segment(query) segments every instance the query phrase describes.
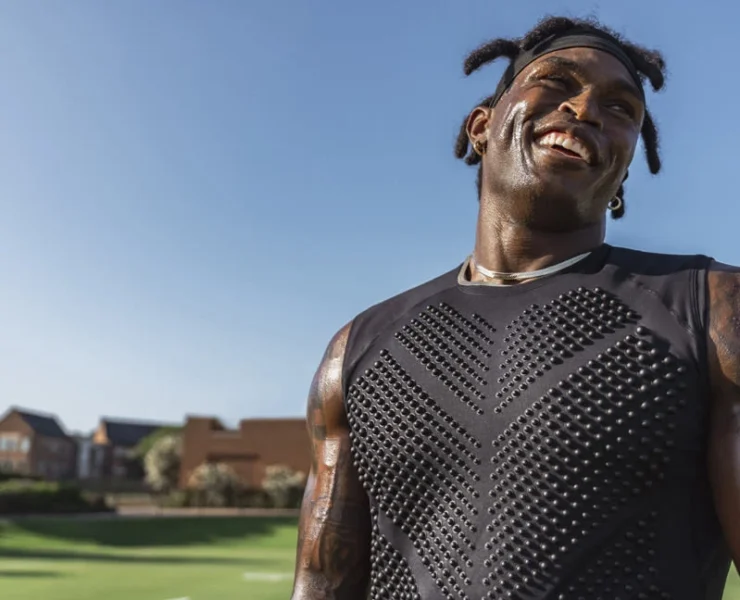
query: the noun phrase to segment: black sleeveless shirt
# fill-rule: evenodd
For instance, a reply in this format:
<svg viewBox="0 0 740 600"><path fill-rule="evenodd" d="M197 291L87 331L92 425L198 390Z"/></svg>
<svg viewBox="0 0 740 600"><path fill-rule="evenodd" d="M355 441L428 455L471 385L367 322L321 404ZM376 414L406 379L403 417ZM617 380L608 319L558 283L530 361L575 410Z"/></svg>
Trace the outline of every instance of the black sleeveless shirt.
<svg viewBox="0 0 740 600"><path fill-rule="evenodd" d="M459 268L369 309L354 320L344 360L344 388L354 462L371 501L372 534L371 600L566 600L721 600L730 560L713 507L705 463L709 391L706 355L706 257L649 254L604 245L573 268L534 282L505 287L464 284L458 279Z"/></svg>

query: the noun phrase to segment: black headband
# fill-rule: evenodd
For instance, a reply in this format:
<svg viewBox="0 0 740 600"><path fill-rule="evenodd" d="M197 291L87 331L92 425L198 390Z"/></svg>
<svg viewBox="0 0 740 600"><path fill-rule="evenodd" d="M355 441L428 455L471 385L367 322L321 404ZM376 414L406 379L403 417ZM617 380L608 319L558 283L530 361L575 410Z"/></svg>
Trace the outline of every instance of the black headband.
<svg viewBox="0 0 740 600"><path fill-rule="evenodd" d="M499 83L490 106L495 106L514 80L531 62L548 53L569 48L580 47L593 48L607 52L622 62L630 74L644 101L644 87L637 69L632 61L612 36L597 31L585 30L574 30L562 36L553 35L520 54L510 62Z"/></svg>

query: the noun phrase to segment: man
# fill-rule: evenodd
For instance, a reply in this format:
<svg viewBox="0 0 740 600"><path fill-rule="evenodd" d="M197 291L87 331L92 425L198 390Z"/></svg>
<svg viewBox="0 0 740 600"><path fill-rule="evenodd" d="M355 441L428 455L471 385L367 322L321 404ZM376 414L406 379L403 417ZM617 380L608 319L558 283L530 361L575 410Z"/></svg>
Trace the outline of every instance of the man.
<svg viewBox="0 0 740 600"><path fill-rule="evenodd" d="M643 80L661 89L664 65L660 55L631 44L594 23L552 17L518 40L495 40L472 53L465 65L468 73L503 55L511 62L496 91L469 114L456 155L480 166L478 184L480 208L474 251L461 267L365 311L333 338L310 391L308 417L314 460L302 512L294 600L417 599L629 599L720 600L731 558L740 559L740 271L699 256L669 256L625 250L604 244L605 213L624 214L624 181L641 133L652 172L659 170L656 129L646 110Z"/></svg>

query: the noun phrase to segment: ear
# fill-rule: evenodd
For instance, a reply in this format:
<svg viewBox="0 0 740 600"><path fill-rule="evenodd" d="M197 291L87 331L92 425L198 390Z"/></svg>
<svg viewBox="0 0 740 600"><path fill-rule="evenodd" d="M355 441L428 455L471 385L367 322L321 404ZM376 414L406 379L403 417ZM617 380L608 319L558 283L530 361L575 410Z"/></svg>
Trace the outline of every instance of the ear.
<svg viewBox="0 0 740 600"><path fill-rule="evenodd" d="M493 109L488 107L478 106L470 113L466 122L466 129L471 145L478 141L487 142L488 128L493 115Z"/></svg>

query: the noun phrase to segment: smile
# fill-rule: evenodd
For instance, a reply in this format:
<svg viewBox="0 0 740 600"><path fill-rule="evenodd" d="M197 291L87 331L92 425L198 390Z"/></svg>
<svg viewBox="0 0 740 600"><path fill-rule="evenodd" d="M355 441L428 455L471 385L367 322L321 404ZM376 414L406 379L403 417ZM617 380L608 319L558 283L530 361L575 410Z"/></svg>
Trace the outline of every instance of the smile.
<svg viewBox="0 0 740 600"><path fill-rule="evenodd" d="M585 143L577 137L567 133L558 131L551 131L535 140L536 145L553 150L566 157L585 162L591 165L593 158L591 152Z"/></svg>

